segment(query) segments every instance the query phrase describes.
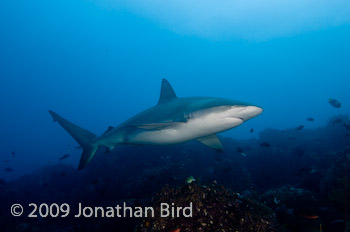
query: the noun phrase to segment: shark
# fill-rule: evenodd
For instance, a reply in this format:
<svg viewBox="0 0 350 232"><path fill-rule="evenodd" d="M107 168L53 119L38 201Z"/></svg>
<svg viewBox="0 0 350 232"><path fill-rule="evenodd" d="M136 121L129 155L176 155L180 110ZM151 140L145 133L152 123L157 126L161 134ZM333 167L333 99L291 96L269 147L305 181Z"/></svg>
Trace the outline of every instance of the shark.
<svg viewBox="0 0 350 232"><path fill-rule="evenodd" d="M118 145L123 144L146 145L144 144L166 145L182 143L192 140L196 140L213 149L218 150L223 150L223 146L217 136L218 133L226 131L238 126L244 122L261 114L263 110L261 107L242 102L222 98L210 97L177 97L173 88L167 80L163 79L161 84L161 88L159 100L156 105L141 112L115 127L109 127L102 135L98 136L91 132L76 125L50 110L49 111L54 121L58 122L76 141L80 145L83 150L78 168L79 171L84 168L91 160L100 147L106 147L108 151L112 150Z"/></svg>

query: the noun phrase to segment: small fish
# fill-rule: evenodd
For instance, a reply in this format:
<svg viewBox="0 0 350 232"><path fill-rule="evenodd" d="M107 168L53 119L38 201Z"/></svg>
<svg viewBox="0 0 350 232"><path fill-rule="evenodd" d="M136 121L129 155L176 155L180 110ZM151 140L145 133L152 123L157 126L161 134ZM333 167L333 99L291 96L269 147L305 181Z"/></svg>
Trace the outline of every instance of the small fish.
<svg viewBox="0 0 350 232"><path fill-rule="evenodd" d="M275 197L274 200L274 202L277 206L280 202L280 200L279 199Z"/></svg>
<svg viewBox="0 0 350 232"><path fill-rule="evenodd" d="M11 168L5 168L4 170L7 172L12 172L14 170Z"/></svg>
<svg viewBox="0 0 350 232"><path fill-rule="evenodd" d="M299 214L299 216L304 218L307 219L314 220L319 218L319 216L317 215L311 215Z"/></svg>
<svg viewBox="0 0 350 232"><path fill-rule="evenodd" d="M250 130L250 133L253 133L254 131L254 129L252 127Z"/></svg>
<svg viewBox="0 0 350 232"><path fill-rule="evenodd" d="M310 117L306 119L308 120L307 121L313 122L314 120L314 118Z"/></svg>
<svg viewBox="0 0 350 232"><path fill-rule="evenodd" d="M167 232L180 232L182 230L178 228L174 229L173 229Z"/></svg>
<svg viewBox="0 0 350 232"><path fill-rule="evenodd" d="M246 157L246 154L242 152L239 153L244 157Z"/></svg>
<svg viewBox="0 0 350 232"><path fill-rule="evenodd" d="M65 159L69 157L69 156L70 155L66 154L64 155L58 159L60 161Z"/></svg>
<svg viewBox="0 0 350 232"><path fill-rule="evenodd" d="M190 177L186 178L186 182L187 184L191 184L192 182L196 181L196 178L195 180L193 176L188 176Z"/></svg>
<svg viewBox="0 0 350 232"><path fill-rule="evenodd" d="M10 160L4 160L5 164L6 163L10 162Z"/></svg>
<svg viewBox="0 0 350 232"><path fill-rule="evenodd" d="M342 126L344 126L346 130L350 130L350 125L348 125L344 123L344 125Z"/></svg>
<svg viewBox="0 0 350 232"><path fill-rule="evenodd" d="M260 143L260 147L268 148L272 146L268 143L266 142L262 142L264 143Z"/></svg>
<svg viewBox="0 0 350 232"><path fill-rule="evenodd" d="M227 174L228 173L232 170L232 167L228 167L223 169L223 173Z"/></svg>
<svg viewBox="0 0 350 232"><path fill-rule="evenodd" d="M240 147L237 147L236 150L236 152L240 153L244 152L244 149Z"/></svg>
<svg viewBox="0 0 350 232"><path fill-rule="evenodd" d="M333 120L333 125L343 123L343 120L340 118Z"/></svg>
<svg viewBox="0 0 350 232"><path fill-rule="evenodd" d="M345 135L345 139L346 138L350 137L350 133L346 133Z"/></svg>
<svg viewBox="0 0 350 232"><path fill-rule="evenodd" d="M11 153L14 158L15 156L15 152L12 151Z"/></svg>
<svg viewBox="0 0 350 232"><path fill-rule="evenodd" d="M331 98L330 97L328 101L330 105L336 108L341 108L341 104L338 100Z"/></svg>
<svg viewBox="0 0 350 232"><path fill-rule="evenodd" d="M301 125L297 127L296 130L299 131L303 129L304 127L305 126Z"/></svg>

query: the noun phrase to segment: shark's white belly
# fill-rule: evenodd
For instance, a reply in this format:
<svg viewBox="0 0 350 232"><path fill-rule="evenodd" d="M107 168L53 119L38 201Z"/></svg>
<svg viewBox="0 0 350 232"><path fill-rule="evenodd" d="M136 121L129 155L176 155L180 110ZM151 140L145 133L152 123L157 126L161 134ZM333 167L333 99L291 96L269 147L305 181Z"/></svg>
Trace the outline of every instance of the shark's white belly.
<svg viewBox="0 0 350 232"><path fill-rule="evenodd" d="M243 123L243 119L231 117L226 117L221 114L210 114L203 117L199 117L191 119L185 123L176 123L175 126L159 130L147 130L140 133L136 134L130 138L128 142L132 143L141 144L173 144L180 143L199 138L222 132L230 129L239 125Z"/></svg>

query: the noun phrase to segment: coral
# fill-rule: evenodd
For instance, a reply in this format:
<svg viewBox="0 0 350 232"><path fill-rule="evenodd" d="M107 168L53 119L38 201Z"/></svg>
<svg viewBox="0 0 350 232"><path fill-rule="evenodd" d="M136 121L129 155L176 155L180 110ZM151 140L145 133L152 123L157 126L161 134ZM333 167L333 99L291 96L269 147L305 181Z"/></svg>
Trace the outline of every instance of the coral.
<svg viewBox="0 0 350 232"><path fill-rule="evenodd" d="M271 232L275 231L276 224L275 219L275 215L265 206L252 200L245 198L221 186L214 184L207 186L194 183L188 185L184 185L176 188L164 187L159 195L153 200L155 211L159 212L160 203L173 203L178 206L185 206L192 202L193 206L193 214L191 218L181 217L162 217L158 214L153 218L151 217L145 218L137 230L141 232L158 231L169 231L178 228L183 232L204 231L213 232L218 231L222 232L227 231L247 231L262 232L267 231Z"/></svg>

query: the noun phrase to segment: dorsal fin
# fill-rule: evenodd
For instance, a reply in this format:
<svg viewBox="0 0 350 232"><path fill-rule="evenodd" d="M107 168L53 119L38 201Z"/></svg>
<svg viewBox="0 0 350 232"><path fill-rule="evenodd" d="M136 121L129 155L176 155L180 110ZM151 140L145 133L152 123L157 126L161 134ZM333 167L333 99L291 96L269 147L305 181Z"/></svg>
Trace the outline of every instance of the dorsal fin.
<svg viewBox="0 0 350 232"><path fill-rule="evenodd" d="M162 80L160 96L158 103L159 104L165 103L177 97L172 87L169 82L165 79Z"/></svg>

